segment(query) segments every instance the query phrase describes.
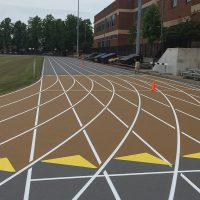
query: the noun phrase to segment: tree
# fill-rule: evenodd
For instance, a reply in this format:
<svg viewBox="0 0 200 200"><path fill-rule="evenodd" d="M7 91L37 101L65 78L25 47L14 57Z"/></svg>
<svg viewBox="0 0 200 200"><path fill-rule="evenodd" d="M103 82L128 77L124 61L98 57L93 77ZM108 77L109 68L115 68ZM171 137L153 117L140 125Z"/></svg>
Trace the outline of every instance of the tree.
<svg viewBox="0 0 200 200"><path fill-rule="evenodd" d="M54 51L54 50L56 47L56 33L57 35L56 28L56 23L55 18L51 15L47 15L43 20L43 24L42 22L43 28L43 46L45 51Z"/></svg>
<svg viewBox="0 0 200 200"><path fill-rule="evenodd" d="M133 44L134 43L136 39L136 35L137 31L135 26L134 25L129 28L129 33L128 38L130 43Z"/></svg>
<svg viewBox="0 0 200 200"><path fill-rule="evenodd" d="M27 28L26 24L22 23L21 21L17 21L14 25L13 30L13 38L12 42L14 46L15 46L17 51L24 49L26 49L27 45Z"/></svg>
<svg viewBox="0 0 200 200"><path fill-rule="evenodd" d="M76 17L73 15L68 15L65 21L66 31L66 48L71 51L76 44L77 32L77 17ZM81 29L80 32L81 34Z"/></svg>
<svg viewBox="0 0 200 200"><path fill-rule="evenodd" d="M79 23L80 21L79 28L80 33L79 35L79 39L80 47L84 50L92 46L93 40L93 33L91 21L89 19L83 20L80 17ZM69 51L73 50L73 47L76 46L77 40L77 17L73 15L68 15L65 21L66 31L66 47Z"/></svg>
<svg viewBox="0 0 200 200"><path fill-rule="evenodd" d="M59 54L64 54L66 50L65 44L66 38L66 29L64 21L60 20L62 19L57 19L55 22L56 29L55 40L56 49L58 50Z"/></svg>
<svg viewBox="0 0 200 200"><path fill-rule="evenodd" d="M200 41L200 22L187 21L185 22L184 22L174 26L166 28L165 33L165 40L168 47L172 47L176 46L177 47L190 47L193 40L194 41Z"/></svg>
<svg viewBox="0 0 200 200"><path fill-rule="evenodd" d="M159 7L154 4L147 9L147 10L144 15L142 27L142 31L143 37L147 39L150 44L153 45L153 44L156 40L160 39L161 33L161 21L159 11Z"/></svg>
<svg viewBox="0 0 200 200"><path fill-rule="evenodd" d="M2 38L2 44L3 48L8 49L10 47L12 38L12 34L13 24L12 25L11 20L10 18L6 18L1 22L0 26Z"/></svg>
<svg viewBox="0 0 200 200"><path fill-rule="evenodd" d="M40 17L37 16L33 18L29 18L28 23L28 44L29 48L34 48L36 52L40 47L41 49L42 39L42 21Z"/></svg>
<svg viewBox="0 0 200 200"><path fill-rule="evenodd" d="M86 19L84 20L80 20L80 45L82 50L85 51L92 46L93 40L93 32L92 25L90 19Z"/></svg>
<svg viewBox="0 0 200 200"><path fill-rule="evenodd" d="M34 52L41 51L46 51L53 52L59 54L64 54L67 50L72 51L77 42L77 17L73 15L68 15L64 21L60 19L55 19L52 15L48 15L42 20L40 17L36 16L32 18L29 18L27 25L18 20L13 26L10 18L7 18L0 23L0 49L4 48L6 49L11 48L18 51L26 49L30 49L36 51ZM80 36L79 34L80 47L84 50L86 50L92 46L93 40L93 30L91 21L88 19L82 20L80 17Z"/></svg>

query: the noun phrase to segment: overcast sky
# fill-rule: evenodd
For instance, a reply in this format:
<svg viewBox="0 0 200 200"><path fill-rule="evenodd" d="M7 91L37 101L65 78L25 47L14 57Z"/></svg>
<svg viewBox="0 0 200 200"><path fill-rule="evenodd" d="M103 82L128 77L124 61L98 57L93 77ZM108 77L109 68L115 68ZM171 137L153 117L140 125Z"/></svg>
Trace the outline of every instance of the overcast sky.
<svg viewBox="0 0 200 200"><path fill-rule="evenodd" d="M60 18L65 19L66 15L68 14L72 14L76 15L77 13L77 1L79 0L0 0L0 20L4 19L5 17L9 17L14 21L21 20L25 22L27 21L29 17L34 17L32 16L38 15L42 18L48 14L52 14L56 18ZM86 18L90 18L93 23L93 18L95 14L96 14L109 4L115 0L80 0L80 17L84 19Z"/></svg>

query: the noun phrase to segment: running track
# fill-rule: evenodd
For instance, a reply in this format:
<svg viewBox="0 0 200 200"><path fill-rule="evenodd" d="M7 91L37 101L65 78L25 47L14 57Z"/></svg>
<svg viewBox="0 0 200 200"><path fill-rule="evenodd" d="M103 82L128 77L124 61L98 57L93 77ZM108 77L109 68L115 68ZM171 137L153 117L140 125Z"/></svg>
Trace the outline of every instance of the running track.
<svg viewBox="0 0 200 200"><path fill-rule="evenodd" d="M0 97L0 200L48 200L85 199L105 200L120 199L157 200L173 199L177 200L200 199L200 88L190 85L174 81L146 75L136 75L131 71L79 60L72 58L46 57L43 66L42 77L37 83L25 88ZM151 80L155 80L157 88L156 92L151 92Z"/></svg>

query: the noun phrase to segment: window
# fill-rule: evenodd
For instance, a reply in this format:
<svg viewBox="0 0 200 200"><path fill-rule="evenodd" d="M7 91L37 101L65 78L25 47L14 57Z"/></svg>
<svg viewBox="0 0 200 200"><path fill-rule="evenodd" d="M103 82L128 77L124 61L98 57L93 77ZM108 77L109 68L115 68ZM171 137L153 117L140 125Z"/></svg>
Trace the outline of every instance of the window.
<svg viewBox="0 0 200 200"><path fill-rule="evenodd" d="M177 5L177 0L172 0L172 6L174 9Z"/></svg>

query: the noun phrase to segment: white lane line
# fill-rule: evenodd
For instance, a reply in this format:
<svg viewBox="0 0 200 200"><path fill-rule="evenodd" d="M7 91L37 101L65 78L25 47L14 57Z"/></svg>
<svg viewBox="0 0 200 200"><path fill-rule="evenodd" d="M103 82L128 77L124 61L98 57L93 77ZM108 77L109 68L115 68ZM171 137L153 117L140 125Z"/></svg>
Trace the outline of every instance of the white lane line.
<svg viewBox="0 0 200 200"><path fill-rule="evenodd" d="M32 167L37 163L55 151L61 147L76 136L80 133L88 126L100 116L107 108L110 104L114 95L114 93L113 92L111 99L109 101L101 111L93 118L81 128L75 132L70 136L68 137L56 146L38 158L36 159L32 162L27 165L23 168L1 182L0 181L0 186L1 186L5 184L19 175L25 171ZM83 97L80 101L73 105L74 108L77 104L78 104L89 95L90 95L92 90L90 90L90 94L89 92L84 98ZM67 109L59 114L58 114L59 116L64 113L68 110L72 108L69 108ZM52 119L52 118L48 120L46 121L51 121ZM37 127L35 127L30 130L32 130ZM52 117L55 118L56 118L56 116ZM18 136L15 137L19 137L19 134ZM42 123L43 124L47 122ZM41 126L41 125L42 124L38 125Z"/></svg>
<svg viewBox="0 0 200 200"><path fill-rule="evenodd" d="M131 132L138 138L148 147L159 157L167 163L168 163L171 168L172 166L172 164L163 156L154 148L142 138L139 134L134 131Z"/></svg>
<svg viewBox="0 0 200 200"><path fill-rule="evenodd" d="M88 134L84 128L83 132L89 145L92 150L93 154L94 154L97 161L99 165L102 163L102 162L97 152L88 135ZM115 198L115 199L119 200L121 199L113 184L108 175L107 171L105 171L103 172L106 179ZM83 128L83 125L78 115L78 114L74 108L72 108L74 114L81 128L82 126ZM72 105L72 103L68 95L65 92L65 95L70 105L71 107ZM69 74L60 64L55 61L63 70ZM64 88L62 84L59 79L59 81L60 85L64 92ZM94 82L92 81L91 80L92 84L92 88L94 88ZM114 88L113 89L114 91Z"/></svg>
<svg viewBox="0 0 200 200"><path fill-rule="evenodd" d="M120 200L121 199L118 193L109 176L106 170L105 169L103 173L114 196L116 200ZM84 128L83 132L90 147L99 165L102 163L102 162L93 144L92 143L91 139L90 139L88 134ZM76 108L72 108L74 114L81 128L82 126L83 128L83 125L79 116L78 115L78 114L75 109ZM66 92L64 92L66 97L70 105L71 107L72 105L72 103L69 97ZM55 61L53 62L55 62L67 73L70 75L70 73L66 70L58 63ZM59 81L60 85L63 90L63 91L65 90L62 84L59 79ZM91 79L90 81L92 82L92 88L94 88L94 83ZM113 91L115 94L115 89L113 86ZM55 70L54 68L54 71L56 74Z"/></svg>
<svg viewBox="0 0 200 200"><path fill-rule="evenodd" d="M192 94L191 95L195 97L200 98L200 96L199 96Z"/></svg>
<svg viewBox="0 0 200 200"><path fill-rule="evenodd" d="M45 124L48 124L46 123L53 121L51 120L55 119L60 116L72 109L72 107L70 107L68 108L56 115L41 123L35 127L33 127L29 129L14 136L0 143L0 146L5 144L26 134L28 134L28 133L36 128L40 127ZM79 104L79 103L90 95L90 93L87 94L81 99L72 106L74 107Z"/></svg>
<svg viewBox="0 0 200 200"><path fill-rule="evenodd" d="M200 107L200 105L194 103L183 99L181 99L177 97L171 96L173 95L166 94L166 96L168 96L172 98L177 99L177 100L185 102L195 106Z"/></svg>
<svg viewBox="0 0 200 200"><path fill-rule="evenodd" d="M176 124L177 135L177 139L176 156L174 170L172 181L171 187L168 200L173 200L174 198L176 188L177 184L177 180L179 167L180 159L180 153L181 143L180 138L181 136L179 121L174 107L171 102L164 93L160 90L158 90L166 99L168 102L172 110L175 120Z"/></svg>
<svg viewBox="0 0 200 200"><path fill-rule="evenodd" d="M169 104L171 108L172 109L176 124L177 136L177 142L176 153L176 157L174 171L172 181L171 187L169 195L169 200L173 200L174 199L175 191L177 183L178 172L180 159L180 133L181 135L180 130L179 121L174 107L171 102L164 93L160 90L158 90L164 97L166 99ZM120 77L119 79L121 79Z"/></svg>
<svg viewBox="0 0 200 200"><path fill-rule="evenodd" d="M182 82L181 81L177 81L162 77L162 79L166 80L166 81L178 83L179 84L174 84L170 83L175 86L177 86L175 85L182 87L188 86L185 88L192 88L193 90L200 91L200 88L196 85L191 84ZM148 74L148 78L150 76L155 78L155 76L149 75ZM145 76L147 77L146 74Z"/></svg>
<svg viewBox="0 0 200 200"><path fill-rule="evenodd" d="M145 95L141 94L141 96L145 96L144 97L156 102L163 105L167 107L171 107L170 106L154 99ZM181 101L183 101L196 106L200 106L200 105L196 104L193 103L185 100L183 100L179 98L173 97L175 96L167 95L166 93L166 96L170 96ZM181 113L199 120L199 118L198 118L195 116L194 116L182 111ZM127 87L115 82L116 81L111 81L114 83L121 86L122 87L130 91L131 91L130 88ZM146 84L150 85L150 83L145 81L143 81L139 79L132 77L129 78L135 79ZM134 84L135 84L141 87L149 89L148 88L148 87L138 84L134 82ZM105 73L100 70L92 68L93 70L98 71L103 73ZM87 66L90 70L91 68ZM179 112L179 111L177 108L176 110ZM166 90L162 90L163 92ZM115 73L117 72L112 72ZM142 90L137 90L140 91ZM112 76L111 74L110 76ZM177 89L176 91L178 91ZM108 72L108 69L107 70Z"/></svg>
<svg viewBox="0 0 200 200"><path fill-rule="evenodd" d="M161 159L170 164L169 165L171 168L172 166L172 164L165 158L154 148L141 137L134 131L131 132L139 139L148 147ZM121 119L113 112L108 108L106 109L121 123L127 128L129 128L129 126ZM91 94L93 98L99 102L102 106L106 106L93 94ZM106 88L106 87L99 83L93 80L95 82L99 85L105 88ZM80 85L82 85L82 86L87 92L87 87L86 89L81 83L77 81ZM104 79L112 85L111 81L104 78L102 79ZM113 91L108 88L106 89L110 92L111 92ZM88 77L85 75L80 72L79 73L83 74L81 75L84 76ZM77 71L78 72L76 69L73 68L73 70ZM132 88L132 86L129 82L128 85L129 83ZM72 69L68 64L67 66L70 67ZM137 107L135 104L134 105ZM89 79L91 79L90 77Z"/></svg>
<svg viewBox="0 0 200 200"><path fill-rule="evenodd" d="M175 87L176 86L173 86L170 84L163 81L157 80L159 79L153 79L157 81L158 82L163 83L163 84L168 86L163 86L159 85L159 87L168 88L169 86L176 89L182 93L183 93L187 96L191 98L199 104L200 104L200 101L195 98L190 94L180 89ZM146 79L150 79L151 78L145 77Z"/></svg>
<svg viewBox="0 0 200 200"><path fill-rule="evenodd" d="M169 104L171 108L172 109L176 124L177 136L177 140L176 157L174 171L172 181L171 187L169 195L169 200L173 200L174 199L175 191L177 183L178 171L179 167L180 155L180 128L178 118L175 109L170 101L166 96L161 90L158 90L165 98ZM94 178L91 178L85 185L77 194L73 199L75 200L78 199L89 186L92 183L95 178ZM96 173L97 174L96 172L94 176L95 177Z"/></svg>
<svg viewBox="0 0 200 200"><path fill-rule="evenodd" d="M55 100L64 95L64 93L61 93L61 94L55 97L54 98L47 101L43 103L38 106L32 108L24 111L24 112L19 113L10 117L4 119L0 121L0 123L4 122L19 116L27 113L38 108L38 107L42 108L41 107Z"/></svg>
<svg viewBox="0 0 200 200"><path fill-rule="evenodd" d="M189 135L184 132L181 132L181 133L190 139L199 144L200 144L200 141Z"/></svg>
<svg viewBox="0 0 200 200"><path fill-rule="evenodd" d="M200 121L200 118L197 117L184 112L178 109L176 109L177 111L186 115L190 117L199 121Z"/></svg>
<svg viewBox="0 0 200 200"><path fill-rule="evenodd" d="M157 117L151 113L147 111L144 109L141 110L148 114L160 121L170 127L174 129L176 128L163 120ZM199 143L200 145L200 141L193 137L189 135L184 132L180 132L187 137L195 142ZM117 94L116 95L122 99L123 99L131 104L136 106L136 107L138 106L128 100ZM121 84L115 83L119 85ZM89 68L88 65L87 68ZM100 70L95 70L98 71ZM144 82L146 81L141 81ZM122 84L121 86L123 87ZM87 69L86 71L88 71ZM97 83L98 85L98 82Z"/></svg>
<svg viewBox="0 0 200 200"><path fill-rule="evenodd" d="M181 177L194 189L200 194L200 188L198 187L190 180L183 174L181 172Z"/></svg>
<svg viewBox="0 0 200 200"><path fill-rule="evenodd" d="M147 172L129 173L113 174L109 174L110 177L121 177L134 176L138 176L155 175L159 175L172 174L175 172L173 171L160 171L156 172ZM36 182L51 181L65 180L82 179L87 179L92 178L92 175L89 175L85 176L78 176L62 177L45 178L36 178L31 180L32 182ZM200 173L200 170L179 170L178 174L183 173ZM104 175L98 175L97 178L105 178Z"/></svg>
<svg viewBox="0 0 200 200"><path fill-rule="evenodd" d="M129 129L125 135L117 146L107 159L101 166L93 176L81 189L74 197L73 200L77 200L92 183L96 178L104 169L115 155L124 143L130 134L131 131L134 127L137 120L138 119L141 108L141 100L140 95L136 88L133 86L132 86L137 92L138 97L139 101L139 103L136 115Z"/></svg>
<svg viewBox="0 0 200 200"><path fill-rule="evenodd" d="M39 114L40 106L39 108L41 101L41 94L43 83L43 78L45 62L45 60L44 58L42 73L41 83L40 86L38 99L37 106L38 106L36 112L35 121L34 126L37 126L39 121ZM27 175L25 187L24 198L22 199L27 200L29 199L30 188L32 172L32 168L30 168ZM32 141L31 145L31 149L29 158L29 162L32 162L34 158L34 154L35 150L36 140L37 129L36 127L33 131Z"/></svg>
<svg viewBox="0 0 200 200"><path fill-rule="evenodd" d="M164 106L169 108L170 106L166 104L152 98L142 94L140 95L142 96L153 101L158 103ZM200 120L200 118L197 117L185 112L178 109L175 110L183 114L198 120ZM120 86L125 88L130 91L133 91L131 90L127 87L120 84L112 80L110 81L113 82L115 84L120 85ZM199 106L200 106L200 105L195 104L193 105ZM165 94L166 96L170 96L170 95ZM134 82L130 81L132 82L129 82L135 84ZM188 102L188 103L193 104L193 103ZM136 84L136 85L140 85L138 84ZM141 84L140 86L142 87ZM175 98L172 96L170 97L172 97ZM180 98L179 100L181 100Z"/></svg>

